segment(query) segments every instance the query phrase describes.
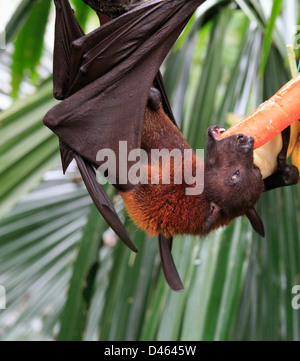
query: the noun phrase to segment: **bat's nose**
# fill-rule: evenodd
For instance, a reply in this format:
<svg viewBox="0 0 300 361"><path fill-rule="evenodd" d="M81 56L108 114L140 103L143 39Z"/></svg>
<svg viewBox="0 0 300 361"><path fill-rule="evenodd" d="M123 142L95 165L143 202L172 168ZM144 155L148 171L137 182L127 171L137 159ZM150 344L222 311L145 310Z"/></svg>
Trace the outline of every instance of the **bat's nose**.
<svg viewBox="0 0 300 361"><path fill-rule="evenodd" d="M248 142L252 145L254 145L254 139L250 136L246 137L248 138Z"/></svg>
<svg viewBox="0 0 300 361"><path fill-rule="evenodd" d="M250 136L246 136L242 134L238 134L237 136L236 134L236 141L241 144L249 143L250 144L254 144L254 139Z"/></svg>
<svg viewBox="0 0 300 361"><path fill-rule="evenodd" d="M248 151L253 150L254 143L254 139L250 136L246 136L242 134L238 134L237 136L236 134L236 142L238 146L241 150Z"/></svg>

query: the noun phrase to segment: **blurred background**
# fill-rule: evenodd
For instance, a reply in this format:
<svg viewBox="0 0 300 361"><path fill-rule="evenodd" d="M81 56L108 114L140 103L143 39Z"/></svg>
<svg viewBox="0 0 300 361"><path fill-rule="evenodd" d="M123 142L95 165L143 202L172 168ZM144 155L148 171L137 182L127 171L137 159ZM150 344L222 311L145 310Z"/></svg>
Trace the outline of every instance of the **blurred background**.
<svg viewBox="0 0 300 361"><path fill-rule="evenodd" d="M300 186L277 190L264 195L257 206L266 228L266 239L253 232L245 216L204 239L186 236L175 238L173 255L186 290L179 294L170 291L161 272L157 241L138 230L127 217L120 198L110 186L107 191L139 250L137 255L129 251L115 236L92 204L75 166L71 167L66 176L62 175L57 137L43 125L42 120L46 112L57 103L52 96L52 59L55 12L52 0L0 0L0 31L6 28L6 47L0 51L0 284L6 288L6 310L0 310L0 340L283 340L300 340L300 311L292 308L292 288L300 283ZM163 75L176 118L190 145L195 148L205 148L206 128L212 124L228 127L228 121L247 115L291 78L285 46L294 42L296 27L300 22L299 0L208 0L195 14L162 67ZM70 1L81 25L87 33L98 26L97 15L81 0Z"/></svg>

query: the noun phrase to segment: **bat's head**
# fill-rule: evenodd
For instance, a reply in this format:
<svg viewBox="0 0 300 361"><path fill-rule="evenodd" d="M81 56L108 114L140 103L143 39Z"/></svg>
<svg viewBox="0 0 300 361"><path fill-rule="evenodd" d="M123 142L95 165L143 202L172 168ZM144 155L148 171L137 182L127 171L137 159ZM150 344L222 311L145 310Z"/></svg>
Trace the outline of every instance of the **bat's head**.
<svg viewBox="0 0 300 361"><path fill-rule="evenodd" d="M264 185L261 173L258 167L254 165L253 158L253 148L254 142L253 138L239 134L221 140L217 139L224 129L217 127L210 127L208 130L208 136L206 157L205 164L205 194L210 204L209 215L206 222L205 229L207 232L220 226L228 224L231 220L241 215L246 214L254 227L260 234L264 233L262 223L255 211L254 206L262 194L264 189Z"/></svg>

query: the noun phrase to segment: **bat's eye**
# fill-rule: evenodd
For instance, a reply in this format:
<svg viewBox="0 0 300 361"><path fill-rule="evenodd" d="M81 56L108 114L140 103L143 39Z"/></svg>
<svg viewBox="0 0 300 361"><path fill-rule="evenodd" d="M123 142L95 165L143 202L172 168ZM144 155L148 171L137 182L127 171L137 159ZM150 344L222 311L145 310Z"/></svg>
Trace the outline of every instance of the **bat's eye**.
<svg viewBox="0 0 300 361"><path fill-rule="evenodd" d="M239 181L240 177L240 172L239 170L237 171L231 175L230 180L232 183L237 183Z"/></svg>

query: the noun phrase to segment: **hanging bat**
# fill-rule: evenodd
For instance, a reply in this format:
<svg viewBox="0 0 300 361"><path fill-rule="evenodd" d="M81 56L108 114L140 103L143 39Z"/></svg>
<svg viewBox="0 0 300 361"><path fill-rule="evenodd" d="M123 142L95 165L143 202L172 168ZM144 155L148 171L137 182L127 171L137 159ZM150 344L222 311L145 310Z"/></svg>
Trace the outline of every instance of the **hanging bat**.
<svg viewBox="0 0 300 361"><path fill-rule="evenodd" d="M97 179L95 170L104 163L97 158L100 149L109 149L118 155L120 141L126 141L128 153L132 150L141 149L150 157L151 149L176 149L183 153L190 150L192 154L190 165L194 170L199 159L187 143L177 127L166 93L159 69L161 64L193 13L205 0L151 0L108 22L89 34L85 35L76 20L68 0L55 0L56 12L54 63L54 97L62 101L46 114L43 122L59 137L63 172L74 158L91 197L106 221L126 245L133 251L137 250L116 213L112 204ZM133 184L118 171L123 164L117 157L115 173L108 176L116 180L112 183L121 194L129 214L136 224L150 234L158 236L163 272L168 283L173 290L180 291L183 287L171 254L173 235L181 234L204 235L221 226L227 225L235 218L245 214L256 231L263 236L264 232L263 224L256 212L254 206L264 191L264 183L260 172L253 162L253 138L239 134L220 140L221 128L212 126L208 131L207 149L204 169L204 188L201 194L192 196L186 194L186 188L191 187L183 177L180 185L175 182L178 172L185 168L184 162L178 168L172 163L169 185L160 183L162 170L161 164L156 175L159 184ZM146 168L146 176L153 172L151 160Z"/></svg>

